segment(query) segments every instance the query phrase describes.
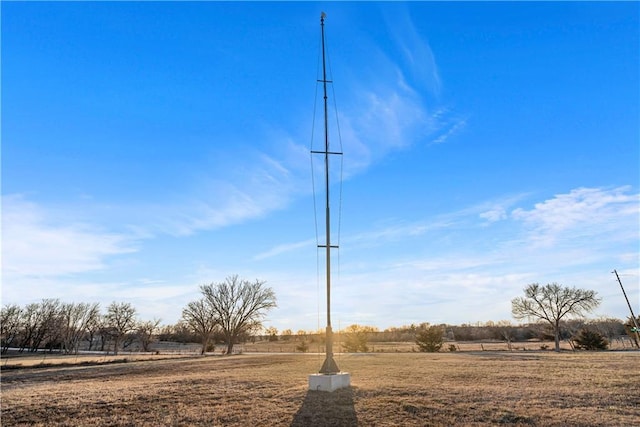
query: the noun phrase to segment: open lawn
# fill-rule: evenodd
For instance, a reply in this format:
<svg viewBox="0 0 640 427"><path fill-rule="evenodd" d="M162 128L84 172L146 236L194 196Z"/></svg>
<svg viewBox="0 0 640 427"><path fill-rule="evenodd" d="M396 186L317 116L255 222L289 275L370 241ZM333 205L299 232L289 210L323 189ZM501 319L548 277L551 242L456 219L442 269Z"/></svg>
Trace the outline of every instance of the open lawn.
<svg viewBox="0 0 640 427"><path fill-rule="evenodd" d="M504 424L534 426L623 426L640 425L640 352L496 352L485 351L465 353L382 353L337 355L336 359L342 370L352 373L352 387L331 393L307 391L307 377L318 370L323 360L323 355L246 354L235 356L168 358L96 365L59 366L3 370L1 381L2 403L1 426L29 425L128 426L271 426L403 426Z"/></svg>

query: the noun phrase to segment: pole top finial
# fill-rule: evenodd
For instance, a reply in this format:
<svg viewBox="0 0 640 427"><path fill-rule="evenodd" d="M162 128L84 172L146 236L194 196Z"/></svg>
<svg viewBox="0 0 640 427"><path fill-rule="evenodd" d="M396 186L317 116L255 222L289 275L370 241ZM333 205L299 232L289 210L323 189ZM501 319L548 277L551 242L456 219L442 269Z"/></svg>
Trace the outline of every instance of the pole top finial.
<svg viewBox="0 0 640 427"><path fill-rule="evenodd" d="M323 10L321 13L321 21L325 21L323 20L325 19L327 15L326 14Z"/></svg>

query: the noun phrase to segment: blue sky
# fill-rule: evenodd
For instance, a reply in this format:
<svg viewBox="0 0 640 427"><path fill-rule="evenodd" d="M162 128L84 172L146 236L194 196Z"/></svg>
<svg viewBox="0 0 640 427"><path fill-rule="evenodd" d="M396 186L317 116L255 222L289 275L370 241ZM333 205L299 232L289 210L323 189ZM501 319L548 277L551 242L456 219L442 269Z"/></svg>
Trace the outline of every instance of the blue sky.
<svg viewBox="0 0 640 427"><path fill-rule="evenodd" d="M142 318L176 323L185 304L200 297L198 285L221 281L229 275L265 280L276 292L279 306L267 317L266 326L310 330L324 326L324 260L316 245L323 242L322 171L309 154L322 140L319 76L320 12L327 12L326 29L332 84L329 89L331 144L344 152L343 161L332 161L332 242L340 245L333 258L332 317L335 328L357 323L383 328L421 322L454 324L511 319L510 302L529 282L555 283L597 290L603 301L594 315L626 318L628 310L612 270L618 269L634 308L640 312L640 174L640 66L639 3L625 3L268 3L2 2L2 303L25 304L47 298L92 302L131 301Z"/></svg>

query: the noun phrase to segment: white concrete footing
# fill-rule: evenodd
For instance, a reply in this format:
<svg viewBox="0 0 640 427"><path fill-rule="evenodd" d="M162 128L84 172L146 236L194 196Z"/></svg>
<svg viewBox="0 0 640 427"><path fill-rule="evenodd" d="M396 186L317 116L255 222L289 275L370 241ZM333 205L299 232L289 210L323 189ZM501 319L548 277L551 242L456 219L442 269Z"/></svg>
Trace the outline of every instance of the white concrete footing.
<svg viewBox="0 0 640 427"><path fill-rule="evenodd" d="M318 391L323 391L332 392L341 388L345 388L350 386L350 374L348 373L341 372L334 374L313 374L309 375L309 390Z"/></svg>

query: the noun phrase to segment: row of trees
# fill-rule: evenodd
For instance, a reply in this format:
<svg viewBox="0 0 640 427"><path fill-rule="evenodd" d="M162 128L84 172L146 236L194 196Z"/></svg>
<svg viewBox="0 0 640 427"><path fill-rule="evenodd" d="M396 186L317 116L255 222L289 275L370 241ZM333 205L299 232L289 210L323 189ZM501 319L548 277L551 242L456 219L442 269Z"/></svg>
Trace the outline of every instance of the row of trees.
<svg viewBox="0 0 640 427"><path fill-rule="evenodd" d="M62 303L56 299L47 299L22 308L16 305L8 305L2 308L0 320L3 353L10 347L31 351L43 348L56 348L68 353L78 351L81 342L88 342L88 349L103 349L112 347L114 352L137 341L141 350L148 351L153 338L182 342L201 342L203 354L213 342L225 342L227 354L231 354L235 343L249 340L261 331L264 315L276 305L275 292L261 281L250 282L231 275L223 282L200 286L201 298L186 304L179 324L159 328L160 320L138 321L134 307L127 303L112 303L102 315L98 303ZM371 341L415 341L422 351L440 350L444 338L460 341L468 340L499 339L508 343L535 338L546 339L550 336L554 338L557 352L560 340L575 337L585 328L610 340L626 332L640 346L631 320L625 324L616 319L601 319L586 323L583 316L599 304L600 300L593 291L564 287L555 283L544 286L534 283L524 288L525 297L512 299L512 315L518 319L533 319L536 323L515 326L506 321L457 326L421 324L388 329L381 332L371 326L351 325L342 331L344 352L368 351L367 343ZM280 335L275 327L266 329L266 338L270 340L298 340L300 352L308 349L308 341L322 340L324 333L320 331L310 333L300 330L295 334L287 328Z"/></svg>
<svg viewBox="0 0 640 427"><path fill-rule="evenodd" d="M442 329L444 339L450 341L466 342L471 341L488 341L523 342L529 340L541 340L546 341L554 339L554 332L548 324L540 322L517 324L505 320L496 322L491 321L457 325L442 324L432 325ZM561 320L560 325L560 338L567 341L578 331L585 328L592 329L611 341L620 338L628 338L634 341L633 326L630 317L626 322L620 319L603 317L588 319L584 318ZM353 333L355 342L364 340L358 337L366 336L366 343L412 342L419 331L431 325L425 323L386 328L381 331L377 328L372 326L354 324L335 332L341 335L341 341ZM265 334L258 338L274 342L323 342L325 330L311 331L299 330L294 334L289 328L281 331L274 327L270 327L265 330Z"/></svg>
<svg viewBox="0 0 640 427"><path fill-rule="evenodd" d="M504 322L457 326L444 324L434 325L424 323L379 331L375 327L353 324L339 331L343 352L368 352L370 343L393 342L404 343L413 341L421 352L439 352L446 341L452 342L471 341L504 341L511 350L512 343L533 340L547 341L555 339L555 331L547 324L540 322L517 326L505 321ZM629 339L638 347L638 342L633 332L631 318L625 323L620 319L602 318L600 319L574 319L564 320L559 323L560 338L574 348L591 350L607 348L609 343L615 339ZM309 340L322 340L322 335L319 333L310 335L300 335L295 338L302 343L295 348L303 353L309 347L302 344ZM269 339L273 341L273 335L269 335ZM454 344L449 348L455 348Z"/></svg>
<svg viewBox="0 0 640 427"><path fill-rule="evenodd" d="M45 299L40 302L29 304L23 308L14 304L4 306L0 313L0 330L2 341L2 354L6 353L9 347L18 348L20 352L42 349L58 349L66 353L78 353L81 342L88 342L88 350L94 349L103 351L111 345L115 354L120 347L129 345L134 341L138 341L143 351L147 351L161 320L147 321L139 321L136 316L136 310L131 304L113 302L107 308L106 313L101 313L99 303L66 303L56 299Z"/></svg>
<svg viewBox="0 0 640 427"><path fill-rule="evenodd" d="M111 303L103 315L98 303L65 303L55 299L45 299L39 303L32 303L23 308L14 304L3 306L0 315L0 334L3 354L12 346L21 352L43 349L57 349L67 353L78 353L81 342L89 344L87 350L102 350L112 348L114 353L137 342L141 351L149 351L153 339L170 328L159 328L160 320L138 321L136 310L130 303ZM275 294L271 288L264 287L264 282L258 280L251 282L232 276L221 283L213 283L201 286L202 298L189 303L183 310L181 322L173 328L173 332L179 331L191 342L196 339L202 342L202 354L206 351L210 341L215 338L223 339L227 346L227 354L232 353L233 345L240 339L262 328L261 320L267 311L276 306Z"/></svg>

